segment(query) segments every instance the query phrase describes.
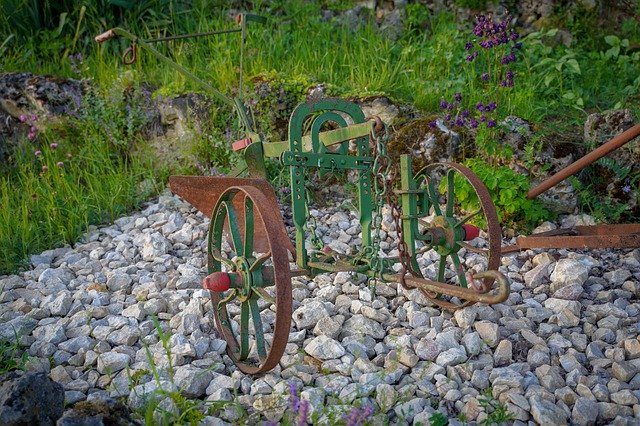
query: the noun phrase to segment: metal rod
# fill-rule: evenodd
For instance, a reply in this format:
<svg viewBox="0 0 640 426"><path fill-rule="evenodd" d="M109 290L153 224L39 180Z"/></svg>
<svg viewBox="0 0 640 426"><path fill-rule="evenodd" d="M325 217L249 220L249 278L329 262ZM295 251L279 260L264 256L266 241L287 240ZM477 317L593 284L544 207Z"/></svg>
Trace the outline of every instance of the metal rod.
<svg viewBox="0 0 640 426"><path fill-rule="evenodd" d="M629 142L640 135L640 124L635 125L596 149L550 177L532 189L527 194L527 198L531 200L567 178L575 174L587 166Z"/></svg>
<svg viewBox="0 0 640 426"><path fill-rule="evenodd" d="M241 32L241 29L232 29L222 30L207 32L186 34L149 39L142 40L143 42L150 43L161 42L175 40L190 38L223 34Z"/></svg>

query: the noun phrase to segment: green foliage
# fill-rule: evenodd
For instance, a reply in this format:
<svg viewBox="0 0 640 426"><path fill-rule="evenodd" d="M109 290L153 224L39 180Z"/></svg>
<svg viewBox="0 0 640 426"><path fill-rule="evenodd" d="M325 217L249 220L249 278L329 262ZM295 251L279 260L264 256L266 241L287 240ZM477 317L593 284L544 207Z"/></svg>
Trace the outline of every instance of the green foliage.
<svg viewBox="0 0 640 426"><path fill-rule="evenodd" d="M465 164L483 181L489 192L497 211L498 217L502 224L513 227L531 228L544 220L551 218L552 214L546 210L538 200L530 200L525 197L529 188L529 182L527 178L506 166L492 165L480 159L468 159ZM460 176L456 174L455 185L455 191L456 197L465 211L475 211L480 207L478 198L470 185Z"/></svg>
<svg viewBox="0 0 640 426"><path fill-rule="evenodd" d="M478 397L478 401L481 407L483 407L488 415L480 424L484 426L503 425L514 420L513 414L508 410L506 406L494 399L491 393L491 387L484 394Z"/></svg>
<svg viewBox="0 0 640 426"><path fill-rule="evenodd" d="M448 420L441 412L437 411L430 416L429 421L429 426L444 426L448 425L449 421Z"/></svg>
<svg viewBox="0 0 640 426"><path fill-rule="evenodd" d="M25 140L14 154L11 166L0 175L0 201L4 207L0 211L0 274L16 271L26 260L29 254L65 244L72 244L86 231L89 224L103 223L116 218L149 197L155 190L156 180L150 160L130 155L128 142L118 129L103 127L94 117L65 120L57 124L37 124L43 129L31 140ZM103 111L110 111L109 103L105 103ZM139 184L143 181L150 183L145 188ZM87 114L93 110L89 106Z"/></svg>
<svg viewBox="0 0 640 426"><path fill-rule="evenodd" d="M454 0L453 2L456 6L476 10L483 10L486 8L488 1L486 0ZM493 0L490 2L495 3Z"/></svg>
<svg viewBox="0 0 640 426"><path fill-rule="evenodd" d="M21 350L17 336L14 340L0 339L0 375L15 370L24 370L28 359L28 353Z"/></svg>

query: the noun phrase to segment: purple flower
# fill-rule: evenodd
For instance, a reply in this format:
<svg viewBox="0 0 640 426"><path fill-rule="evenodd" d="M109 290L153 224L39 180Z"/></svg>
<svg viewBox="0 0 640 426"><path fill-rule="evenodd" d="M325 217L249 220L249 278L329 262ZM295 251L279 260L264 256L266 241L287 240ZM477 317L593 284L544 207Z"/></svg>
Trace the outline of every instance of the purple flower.
<svg viewBox="0 0 640 426"><path fill-rule="evenodd" d="M508 55L506 55L501 58L501 63L502 65L506 65L510 63L510 56Z"/></svg>
<svg viewBox="0 0 640 426"><path fill-rule="evenodd" d="M434 119L433 121L429 122L429 127L432 129L436 129L437 127L437 123Z"/></svg>
<svg viewBox="0 0 640 426"><path fill-rule="evenodd" d="M471 62L474 60L475 56L472 54L470 54L466 56L466 61Z"/></svg>
<svg viewBox="0 0 640 426"><path fill-rule="evenodd" d="M284 195L290 194L291 190L290 187L283 187L281 188L280 189L280 193Z"/></svg>
<svg viewBox="0 0 640 426"><path fill-rule="evenodd" d="M50 146L51 149L53 150L57 149L58 145L57 143L51 143Z"/></svg>
<svg viewBox="0 0 640 426"><path fill-rule="evenodd" d="M303 426L307 424L309 409L309 402L306 400L302 400L300 403L299 417L297 422L297 426Z"/></svg>
<svg viewBox="0 0 640 426"><path fill-rule="evenodd" d="M497 124L498 123L494 120L492 119L488 121L486 125L488 129L489 128L492 128L496 126Z"/></svg>
<svg viewBox="0 0 640 426"><path fill-rule="evenodd" d="M513 44L513 48L517 50L520 50L522 47L523 46L521 42L520 42Z"/></svg>
<svg viewBox="0 0 640 426"><path fill-rule="evenodd" d="M626 186L623 186L622 190L625 194L629 194L627 193L631 192L631 187L629 185L625 185Z"/></svg>
<svg viewBox="0 0 640 426"><path fill-rule="evenodd" d="M492 102L487 105L487 109L485 109L489 112L494 111L496 108L497 110L497 104L496 102Z"/></svg>
<svg viewBox="0 0 640 426"><path fill-rule="evenodd" d="M512 70L507 70L506 74L506 78L509 80L513 80L514 76L514 74Z"/></svg>
<svg viewBox="0 0 640 426"><path fill-rule="evenodd" d="M36 135L37 134L33 132L29 132L27 136L28 139L31 140L35 139Z"/></svg>
<svg viewBox="0 0 640 426"><path fill-rule="evenodd" d="M33 134L37 133L37 128L35 126L31 126L30 129L30 133L35 133Z"/></svg>
<svg viewBox="0 0 640 426"><path fill-rule="evenodd" d="M36 122L38 119L37 114L36 116L35 114L31 116L31 121Z"/></svg>
<svg viewBox="0 0 640 426"><path fill-rule="evenodd" d="M42 152L40 150L36 150L34 153L34 155L38 157L42 155Z"/></svg>
<svg viewBox="0 0 640 426"><path fill-rule="evenodd" d="M481 115L480 118L480 122L485 122L487 119L486 115Z"/></svg>
<svg viewBox="0 0 640 426"><path fill-rule="evenodd" d="M455 126L460 127L464 126L464 124L465 122L463 117L459 116L457 116L454 122Z"/></svg>
<svg viewBox="0 0 640 426"><path fill-rule="evenodd" d="M519 39L520 35L516 31L512 31L510 35L510 39L513 41Z"/></svg>
<svg viewBox="0 0 640 426"><path fill-rule="evenodd" d="M481 79L484 81L488 81L489 79L489 74L485 72L481 75Z"/></svg>
<svg viewBox="0 0 640 426"><path fill-rule="evenodd" d="M466 117L465 118L469 117L470 113L469 110L466 109L461 112L462 117Z"/></svg>
<svg viewBox="0 0 640 426"><path fill-rule="evenodd" d="M41 169L43 173L44 172L48 171L49 168L47 167L49 166L43 165Z"/></svg>
<svg viewBox="0 0 640 426"><path fill-rule="evenodd" d="M455 100L458 102L460 102L462 100L462 96L460 92L456 92L454 96Z"/></svg>
<svg viewBox="0 0 640 426"><path fill-rule="evenodd" d="M485 111L485 107L482 103L478 102L475 107L478 111L483 112Z"/></svg>
<svg viewBox="0 0 640 426"><path fill-rule="evenodd" d="M443 99L442 98L439 105L441 109L447 109L448 105L449 105L447 101Z"/></svg>
<svg viewBox="0 0 640 426"><path fill-rule="evenodd" d="M476 119L472 118L469 122L469 124L470 128L474 129L478 127L478 121Z"/></svg>
<svg viewBox="0 0 640 426"><path fill-rule="evenodd" d="M452 116L451 114L446 114L444 118L444 120L448 122L449 121L451 120Z"/></svg>
<svg viewBox="0 0 640 426"><path fill-rule="evenodd" d="M56 163L57 167L62 168L64 167L64 163L61 161L60 161Z"/></svg>
<svg viewBox="0 0 640 426"><path fill-rule="evenodd" d="M23 123L27 121L27 116L23 114L19 116L19 117L20 122L24 122Z"/></svg>
<svg viewBox="0 0 640 426"><path fill-rule="evenodd" d="M290 395L289 396L289 407L291 411L296 412L297 412L300 404L300 401L297 394L297 390L296 383L292 380L288 383Z"/></svg>
<svg viewBox="0 0 640 426"><path fill-rule="evenodd" d="M472 49L473 47L473 43L471 42L467 42L465 45L465 50L467 50L467 51Z"/></svg>

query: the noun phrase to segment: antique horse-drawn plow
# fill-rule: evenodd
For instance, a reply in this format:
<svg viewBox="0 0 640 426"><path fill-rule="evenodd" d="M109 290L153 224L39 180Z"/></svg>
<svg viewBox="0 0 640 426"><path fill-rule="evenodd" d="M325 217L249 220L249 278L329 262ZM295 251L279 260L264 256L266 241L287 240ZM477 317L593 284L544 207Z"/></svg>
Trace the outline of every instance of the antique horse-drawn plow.
<svg viewBox="0 0 640 426"><path fill-rule="evenodd" d="M242 75L247 24L265 20L255 15L243 14L237 17L238 27L227 30L143 40L120 28L115 28L95 37L98 43L120 35L132 42L122 58L125 63L135 62L138 46L199 84L204 90L236 110L246 133L246 138L233 143L232 150L242 152L246 166L226 177L198 176L171 176L170 188L211 219L207 241L208 272L202 286L210 291L217 330L227 343L227 353L240 369L247 373L263 373L277 365L288 341L292 314L292 276L312 276L325 272L350 271L368 276L370 280L395 283L422 293L435 304L446 309L455 309L475 302L496 303L504 301L509 295L509 281L498 271L501 255L501 228L487 188L466 166L448 162L431 164L414 174L409 155L401 155L397 171L386 153L386 126L376 117L365 117L358 104L338 99L323 99L298 105L290 117L287 142L265 142L255 131L242 100ZM318 240L310 215L306 184L312 171L355 174L357 206L362 242L353 255L335 253ZM237 32L240 36L240 89L236 98L228 97L154 48L151 43L191 37L209 36ZM295 243L290 242L273 189L266 179L265 158L276 158L289 169ZM397 255L389 258L381 252L382 207L390 205L397 238ZM479 201L477 210L463 213L455 201L456 179L467 182ZM465 268L462 252L476 252L483 260ZM430 250L433 264L426 268L418 262L419 255ZM399 187L394 188L391 176L399 177ZM485 224L483 232L469 222Z"/></svg>

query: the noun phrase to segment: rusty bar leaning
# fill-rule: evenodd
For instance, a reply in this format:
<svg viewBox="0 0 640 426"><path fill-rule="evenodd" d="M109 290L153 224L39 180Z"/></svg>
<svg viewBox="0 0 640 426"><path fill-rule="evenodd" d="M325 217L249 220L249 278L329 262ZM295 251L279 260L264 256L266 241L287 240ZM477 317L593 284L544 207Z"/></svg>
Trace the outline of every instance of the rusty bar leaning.
<svg viewBox="0 0 640 426"><path fill-rule="evenodd" d="M527 199L532 199L536 197L570 176L575 174L587 166L629 142L640 135L640 124L636 124L622 133L558 172L530 190L527 194Z"/></svg>

